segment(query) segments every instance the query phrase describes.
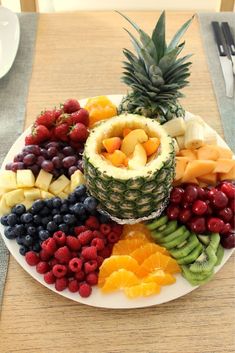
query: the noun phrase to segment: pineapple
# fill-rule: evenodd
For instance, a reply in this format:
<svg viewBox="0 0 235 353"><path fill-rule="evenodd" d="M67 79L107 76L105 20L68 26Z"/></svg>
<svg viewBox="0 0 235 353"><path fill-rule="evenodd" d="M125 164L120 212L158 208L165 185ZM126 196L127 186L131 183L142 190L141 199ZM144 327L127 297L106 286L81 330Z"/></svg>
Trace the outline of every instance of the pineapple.
<svg viewBox="0 0 235 353"><path fill-rule="evenodd" d="M140 42L127 30L135 50L137 54L134 54L126 48L123 52L127 60L123 62L124 66L124 70L122 80L133 90L124 97L119 107L119 113L125 112L138 114L155 119L162 124L173 118L183 116L185 113L177 99L183 96L180 90L188 84L187 78L190 76L189 67L192 63L187 61L191 54L177 59L184 46L184 42L179 44L180 39L190 25L192 18L187 21L177 32L167 47L165 39L165 12L163 12L160 17L153 32L151 37L141 29L125 15L121 14L135 29L138 33L140 37Z"/></svg>
<svg viewBox="0 0 235 353"><path fill-rule="evenodd" d="M135 223L142 219L147 219L153 217L153 214L160 214L166 204L170 191L174 175L174 147L172 139L158 122L138 115L130 114L125 114L110 119L102 123L93 129L86 142L83 156L84 160L84 171L86 180L86 184L90 193L99 200L101 209L110 214L112 218L120 223ZM132 170L113 166L101 155L102 145L102 141L107 138L121 135L124 128L139 129L143 129L149 137L156 137L160 139L159 154L152 160L140 168Z"/></svg>

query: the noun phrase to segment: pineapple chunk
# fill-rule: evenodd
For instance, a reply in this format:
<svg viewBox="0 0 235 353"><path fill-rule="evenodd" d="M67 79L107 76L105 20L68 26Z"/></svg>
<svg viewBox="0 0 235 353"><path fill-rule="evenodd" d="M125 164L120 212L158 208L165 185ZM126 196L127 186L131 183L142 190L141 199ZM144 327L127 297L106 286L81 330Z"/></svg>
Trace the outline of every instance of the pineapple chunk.
<svg viewBox="0 0 235 353"><path fill-rule="evenodd" d="M2 216L7 214L10 213L11 209L6 203L5 196L3 196L0 201L0 215Z"/></svg>
<svg viewBox="0 0 235 353"><path fill-rule="evenodd" d="M43 190L48 191L49 187L53 177L53 175L47 172L46 172L42 169L41 169L37 177L35 184L35 186Z"/></svg>
<svg viewBox="0 0 235 353"><path fill-rule="evenodd" d="M55 195L57 195L63 191L70 183L70 181L65 175L61 175L58 179L51 183L49 187L49 191Z"/></svg>
<svg viewBox="0 0 235 353"><path fill-rule="evenodd" d="M79 170L75 171L71 176L70 192L74 192L73 191L76 187L80 185L85 184L85 179L83 173Z"/></svg>
<svg viewBox="0 0 235 353"><path fill-rule="evenodd" d="M17 187L33 187L35 183L35 178L31 170L17 170L16 177L17 183Z"/></svg>
<svg viewBox="0 0 235 353"><path fill-rule="evenodd" d="M69 194L71 190L71 183L68 185L67 185L63 191L64 193Z"/></svg>
<svg viewBox="0 0 235 353"><path fill-rule="evenodd" d="M16 177L16 173L12 171L6 170L2 172L1 171L0 178L0 188L6 189L10 190L15 189L17 188Z"/></svg>
<svg viewBox="0 0 235 353"><path fill-rule="evenodd" d="M61 198L62 199L68 198L66 197L68 196L65 192L61 191L63 192L60 192L57 196Z"/></svg>
<svg viewBox="0 0 235 353"><path fill-rule="evenodd" d="M41 198L44 199L48 199L53 197L55 196L51 193L44 190L41 190Z"/></svg>
<svg viewBox="0 0 235 353"><path fill-rule="evenodd" d="M164 128L168 134L169 135L172 137L181 136L179 135L184 135L186 130L186 126L185 121L183 117L179 117L181 118L175 118L169 121L164 124Z"/></svg>
<svg viewBox="0 0 235 353"><path fill-rule="evenodd" d="M24 190L24 196L26 200L32 201L38 199L42 198L41 197L41 194L40 189L36 188L32 188Z"/></svg>
<svg viewBox="0 0 235 353"><path fill-rule="evenodd" d="M13 190L5 194L4 196L7 206L12 207L17 204L22 203L20 202L24 201L24 190L22 189L15 189L17 190Z"/></svg>

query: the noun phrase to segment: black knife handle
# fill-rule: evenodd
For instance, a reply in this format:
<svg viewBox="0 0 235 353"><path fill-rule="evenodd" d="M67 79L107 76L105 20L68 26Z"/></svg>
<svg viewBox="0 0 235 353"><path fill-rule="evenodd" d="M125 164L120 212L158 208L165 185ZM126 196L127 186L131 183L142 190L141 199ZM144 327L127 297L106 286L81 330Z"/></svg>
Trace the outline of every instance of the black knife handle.
<svg viewBox="0 0 235 353"><path fill-rule="evenodd" d="M227 54L226 48L225 47L223 38L223 34L220 27L218 22L214 21L212 22L211 22L215 37L215 38L219 52L219 55L222 56L226 56Z"/></svg>
<svg viewBox="0 0 235 353"><path fill-rule="evenodd" d="M224 34L224 36L226 40L227 44L229 47L232 55L235 55L235 46L233 38L228 22L222 22L221 26Z"/></svg>

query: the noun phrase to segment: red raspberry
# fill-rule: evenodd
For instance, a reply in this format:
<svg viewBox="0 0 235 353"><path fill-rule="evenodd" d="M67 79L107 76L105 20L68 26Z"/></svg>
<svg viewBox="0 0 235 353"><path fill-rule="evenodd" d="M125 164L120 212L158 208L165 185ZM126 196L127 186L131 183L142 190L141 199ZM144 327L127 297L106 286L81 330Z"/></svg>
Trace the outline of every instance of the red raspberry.
<svg viewBox="0 0 235 353"><path fill-rule="evenodd" d="M56 259L54 258L52 258L49 262L49 264L52 270L53 266L54 266L60 262Z"/></svg>
<svg viewBox="0 0 235 353"><path fill-rule="evenodd" d="M71 259L69 262L69 269L74 272L78 272L82 269L83 261L81 259L74 257L76 258Z"/></svg>
<svg viewBox="0 0 235 353"><path fill-rule="evenodd" d="M112 226L112 231L116 233L117 235L121 236L121 235L123 231L123 226L119 224L115 223L113 223Z"/></svg>
<svg viewBox="0 0 235 353"><path fill-rule="evenodd" d="M90 260L84 263L84 270L86 274L94 271L97 269L98 264L96 260Z"/></svg>
<svg viewBox="0 0 235 353"><path fill-rule="evenodd" d="M61 278L65 276L67 272L67 267L63 265L59 264L55 264L57 265L54 265L52 271L55 277L57 278Z"/></svg>
<svg viewBox="0 0 235 353"><path fill-rule="evenodd" d="M67 236L66 240L66 244L69 248L70 250L75 251L79 250L81 246L81 243L80 242L76 237L72 236Z"/></svg>
<svg viewBox="0 0 235 353"><path fill-rule="evenodd" d="M64 277L60 278L56 278L55 285L56 290L59 291L63 291L65 288L66 290L66 288L68 284L68 279Z"/></svg>
<svg viewBox="0 0 235 353"><path fill-rule="evenodd" d="M85 276L85 275L84 271L78 271L80 272L75 272L74 275L75 278L80 282L84 280Z"/></svg>
<svg viewBox="0 0 235 353"><path fill-rule="evenodd" d="M111 232L111 226L108 224L101 224L100 226L100 230L102 234L107 235Z"/></svg>
<svg viewBox="0 0 235 353"><path fill-rule="evenodd" d="M67 246L64 246L60 248L55 252L54 257L55 255L55 257L59 262L63 264L64 263L68 263L72 256L70 251Z"/></svg>
<svg viewBox="0 0 235 353"><path fill-rule="evenodd" d="M90 246L88 247L84 249L83 249L81 254L84 258L85 259L96 259L97 257L97 250L95 246Z"/></svg>
<svg viewBox="0 0 235 353"><path fill-rule="evenodd" d="M49 271L50 267L48 263L49 262L41 261L36 265L36 271L41 274L43 274Z"/></svg>
<svg viewBox="0 0 235 353"><path fill-rule="evenodd" d="M89 229L85 226L83 224L82 226L78 226L74 228L74 231L76 235L78 235L83 232L84 232Z"/></svg>
<svg viewBox="0 0 235 353"><path fill-rule="evenodd" d="M97 256L97 260L96 258L98 268L101 266L104 260L105 259L101 256Z"/></svg>
<svg viewBox="0 0 235 353"><path fill-rule="evenodd" d="M39 262L40 261L39 257L37 253L33 251L30 251L26 253L25 258L26 262L31 266L36 266Z"/></svg>
<svg viewBox="0 0 235 353"><path fill-rule="evenodd" d="M98 252L98 255L104 258L104 259L110 257L110 256L112 252L112 248L111 248L107 246L106 247Z"/></svg>
<svg viewBox="0 0 235 353"><path fill-rule="evenodd" d="M79 284L77 280L76 279L72 279L74 280L69 281L68 286L69 291L73 293L78 292L79 288Z"/></svg>
<svg viewBox="0 0 235 353"><path fill-rule="evenodd" d="M92 286L92 285L96 285L98 282L98 274L95 272L91 272L87 274L86 278L86 282Z"/></svg>
<svg viewBox="0 0 235 353"><path fill-rule="evenodd" d="M49 238L44 241L43 241L41 245L42 249L43 249L49 254L53 255L55 252L57 248L56 242L55 239L51 238Z"/></svg>
<svg viewBox="0 0 235 353"><path fill-rule="evenodd" d="M90 243L90 242L93 238L93 234L91 230L86 230L88 231L83 232L78 235L78 239L81 245L85 245Z"/></svg>
<svg viewBox="0 0 235 353"><path fill-rule="evenodd" d="M39 256L42 261L49 261L51 257L51 253L50 255L46 250L42 249L39 253Z"/></svg>
<svg viewBox="0 0 235 353"><path fill-rule="evenodd" d="M89 216L85 223L87 227L88 227L92 229L96 229L98 230L100 225L98 219L94 216Z"/></svg>
<svg viewBox="0 0 235 353"><path fill-rule="evenodd" d="M44 280L47 284L51 284L55 283L56 279L55 276L54 276L52 271L50 271L44 274Z"/></svg>
<svg viewBox="0 0 235 353"><path fill-rule="evenodd" d="M96 247L97 251L100 250L101 250L105 247L104 240L99 238L94 238L91 243L91 245Z"/></svg>
<svg viewBox="0 0 235 353"><path fill-rule="evenodd" d="M71 251L72 258L74 258L78 256L78 251Z"/></svg>
<svg viewBox="0 0 235 353"><path fill-rule="evenodd" d="M119 240L120 236L116 233L114 232L110 232L108 235L108 241L111 243L115 243Z"/></svg>
<svg viewBox="0 0 235 353"><path fill-rule="evenodd" d="M103 234L99 231L98 230L94 230L93 233L93 237L95 238L99 238L104 240L105 238L104 234Z"/></svg>
<svg viewBox="0 0 235 353"><path fill-rule="evenodd" d="M57 245L60 246L64 246L66 243L66 235L65 233L61 231L58 231L53 234L53 239L55 239Z"/></svg>
<svg viewBox="0 0 235 353"><path fill-rule="evenodd" d="M79 288L79 293L81 297L89 297L91 295L92 289L90 285L86 283L82 283Z"/></svg>

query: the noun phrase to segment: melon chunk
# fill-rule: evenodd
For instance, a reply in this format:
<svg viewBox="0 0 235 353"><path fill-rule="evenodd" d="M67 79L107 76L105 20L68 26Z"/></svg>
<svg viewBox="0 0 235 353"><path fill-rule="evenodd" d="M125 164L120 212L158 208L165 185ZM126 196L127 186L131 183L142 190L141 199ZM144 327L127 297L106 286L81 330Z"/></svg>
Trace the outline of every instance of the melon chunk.
<svg viewBox="0 0 235 353"><path fill-rule="evenodd" d="M231 170L227 173L223 173L219 174L219 179L222 180L235 180L235 166L233 166Z"/></svg>
<svg viewBox="0 0 235 353"><path fill-rule="evenodd" d="M197 158L200 160L217 160L219 157L219 151L216 149L210 147L212 146L208 145L204 145L206 146L201 147L196 151L197 153Z"/></svg>
<svg viewBox="0 0 235 353"><path fill-rule="evenodd" d="M228 148L221 147L217 145L210 145L210 148L212 148L218 151L219 153L219 158L230 159L234 158L233 157L233 152Z"/></svg>
<svg viewBox="0 0 235 353"><path fill-rule="evenodd" d="M217 162L216 167L214 171L216 173L228 173L233 167L234 165L235 167L235 160L231 159L218 159Z"/></svg>
<svg viewBox="0 0 235 353"><path fill-rule="evenodd" d="M176 181L182 178L184 174L186 167L187 163L189 162L188 158L184 157L176 157L176 161L175 174L176 172L175 178L174 180Z"/></svg>
<svg viewBox="0 0 235 353"><path fill-rule="evenodd" d="M196 153L193 153L195 152L189 149L182 149L179 154L181 156L186 157L190 160L196 160L197 158Z"/></svg>
<svg viewBox="0 0 235 353"><path fill-rule="evenodd" d="M199 185L199 180L198 182L197 178L194 178L186 180L185 179L184 183L196 184Z"/></svg>
<svg viewBox="0 0 235 353"><path fill-rule="evenodd" d="M217 179L217 174L215 173L210 173L203 175L199 177L198 176L199 182L201 182L212 185L216 185Z"/></svg>
<svg viewBox="0 0 235 353"><path fill-rule="evenodd" d="M187 164L185 172L183 178L182 177L182 182L184 182L203 175L213 172L216 166L216 162L215 161L205 160L195 160L191 161Z"/></svg>

